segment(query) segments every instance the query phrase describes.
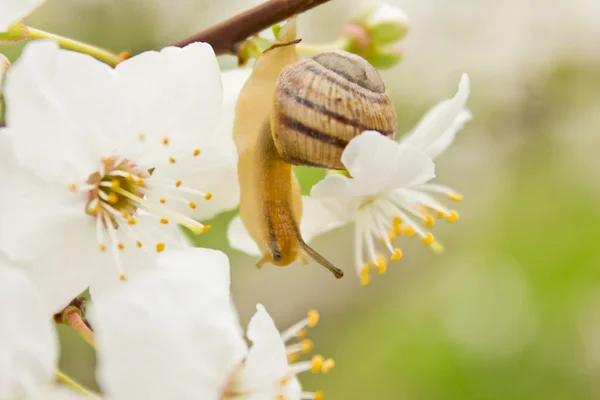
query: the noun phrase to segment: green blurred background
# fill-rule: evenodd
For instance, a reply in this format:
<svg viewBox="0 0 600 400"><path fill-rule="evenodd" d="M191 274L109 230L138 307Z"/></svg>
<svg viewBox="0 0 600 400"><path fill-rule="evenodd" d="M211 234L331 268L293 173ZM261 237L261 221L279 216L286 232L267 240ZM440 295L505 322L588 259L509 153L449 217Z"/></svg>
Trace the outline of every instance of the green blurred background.
<svg viewBox="0 0 600 400"><path fill-rule="evenodd" d="M224 249L231 256L234 299L245 324L259 302L264 304L282 330L301 318L310 307L319 309L323 322L309 333L317 352L334 358L338 364L330 375L301 375L305 390L323 389L328 399L600 399L600 248L598 244L600 161L595 152L600 148L600 8L598 0L507 0L500 2L469 0L389 0L406 11L413 26L404 44L405 62L383 74L398 111L400 132L409 131L429 106L454 94L462 71L471 74L473 92L468 104L475 118L458 136L454 146L437 161L438 181L457 189L466 197L457 207L462 219L455 225L439 224L433 229L447 250L439 257L423 246L400 238L405 257L389 266L386 276L374 276L370 285L364 289L351 271L353 265L347 254L352 232L344 228L316 239L314 247L349 274L337 282L326 272L312 266L254 269L255 259L230 250L225 237L226 225L235 213L226 213L213 221L211 234L200 237L199 245ZM33 26L93 43L115 51L156 49L217 22L259 1L159 0L50 0L27 20ZM331 40L344 22L365 4L358 0L336 0L302 16L299 33L308 43ZM66 329L60 329L63 349L62 368L84 383L93 387L93 355L88 346ZM298 170L305 192L323 175L320 171ZM21 46L0 46L0 51L14 59ZM221 59L224 68L233 67L236 59L226 56Z"/></svg>

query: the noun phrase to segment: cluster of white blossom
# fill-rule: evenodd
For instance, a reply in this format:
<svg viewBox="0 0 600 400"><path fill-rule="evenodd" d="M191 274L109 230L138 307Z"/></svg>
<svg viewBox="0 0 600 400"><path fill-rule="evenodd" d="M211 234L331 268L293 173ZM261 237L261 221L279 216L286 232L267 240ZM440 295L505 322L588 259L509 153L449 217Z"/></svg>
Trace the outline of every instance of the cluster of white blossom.
<svg viewBox="0 0 600 400"><path fill-rule="evenodd" d="M51 317L65 308L71 300L89 288L93 303L89 314L98 360L96 378L105 399L322 399L323 393L303 391L297 378L304 371L328 373L335 363L317 354L307 361L298 361L298 356L313 350L305 331L319 322L316 310L282 333L260 304L244 335L232 301L228 257L221 251L191 247L184 230L197 234L210 230L202 221L239 205L239 191L232 131L234 104L250 70L220 71L215 54L208 44L196 43L183 48L169 47L136 55L113 68L88 55L59 48L53 40L31 41L2 78L6 125L0 129L0 322L0 399L63 399L99 396L86 390L78 393L57 384L58 341ZM418 235L425 244L440 249L432 234L420 226L432 227L437 217L453 223L459 216L431 194L444 194L457 201L461 197L449 188L428 182L435 176L433 159L447 148L470 115L465 108L470 86L465 74L455 97L437 104L400 143L368 130L350 142L341 158L349 174L332 173L312 188L311 197L305 198L304 235L307 239L347 223L355 223L356 268L363 284L368 283L370 267L385 273L387 258L400 259L403 252L394 244L397 237ZM0 30L27 14L39 1L4 0L0 5ZM258 251L237 217L228 229L231 246L251 253Z"/></svg>

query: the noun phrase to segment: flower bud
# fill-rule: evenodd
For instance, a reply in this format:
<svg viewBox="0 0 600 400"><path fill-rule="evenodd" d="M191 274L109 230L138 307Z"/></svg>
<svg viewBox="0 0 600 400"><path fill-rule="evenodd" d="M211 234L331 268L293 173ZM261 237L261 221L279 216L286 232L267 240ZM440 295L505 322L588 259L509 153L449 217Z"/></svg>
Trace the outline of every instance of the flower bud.
<svg viewBox="0 0 600 400"><path fill-rule="evenodd" d="M394 43L402 39L408 32L409 27L408 18L404 11L397 7L384 3L380 3L376 8L372 9L364 21L374 44L379 45L386 45Z"/></svg>

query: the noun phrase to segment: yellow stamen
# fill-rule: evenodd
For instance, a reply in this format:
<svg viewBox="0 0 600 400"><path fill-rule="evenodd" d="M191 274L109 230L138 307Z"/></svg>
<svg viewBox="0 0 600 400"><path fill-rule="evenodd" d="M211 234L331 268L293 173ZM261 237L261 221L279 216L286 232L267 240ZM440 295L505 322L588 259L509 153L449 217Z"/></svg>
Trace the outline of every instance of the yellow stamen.
<svg viewBox="0 0 600 400"><path fill-rule="evenodd" d="M309 339L305 339L301 341L302 352L305 353L305 354L310 352L313 348L313 342Z"/></svg>
<svg viewBox="0 0 600 400"><path fill-rule="evenodd" d="M434 242L434 237L432 233L428 232L426 232L425 236L421 238L421 239L424 244L429 246L430 245Z"/></svg>
<svg viewBox="0 0 600 400"><path fill-rule="evenodd" d="M450 215L445 216L445 220L450 223L454 223L455 222L459 219L459 215L455 210L451 210L449 214Z"/></svg>
<svg viewBox="0 0 600 400"><path fill-rule="evenodd" d="M128 218L130 215L128 211L126 209L122 214L123 218Z"/></svg>
<svg viewBox="0 0 600 400"><path fill-rule="evenodd" d="M309 310L307 314L308 323L307 321L307 323L308 327L312 328L316 326L318 324L320 317L319 313L315 310Z"/></svg>
<svg viewBox="0 0 600 400"><path fill-rule="evenodd" d="M108 196L108 202L112 204L114 204L118 202L118 196L114 193L111 192Z"/></svg>
<svg viewBox="0 0 600 400"><path fill-rule="evenodd" d="M197 206L195 202L189 202L189 204L188 204L190 208L195 209L196 209Z"/></svg>
<svg viewBox="0 0 600 400"><path fill-rule="evenodd" d="M168 219L164 218L161 218L160 221L161 224L167 224L169 223Z"/></svg>
<svg viewBox="0 0 600 400"><path fill-rule="evenodd" d="M404 232L405 235L409 237L411 237L415 236L416 232L412 227L408 226L406 226Z"/></svg>
<svg viewBox="0 0 600 400"><path fill-rule="evenodd" d="M135 183L138 186L144 186L144 180L140 178L136 180Z"/></svg>
<svg viewBox="0 0 600 400"><path fill-rule="evenodd" d="M125 275L123 274L121 274L120 277L119 277L121 281L127 281L127 279Z"/></svg>
<svg viewBox="0 0 600 400"><path fill-rule="evenodd" d="M463 197L463 196L457 193L449 193L448 196L450 200L458 202L462 201Z"/></svg>
<svg viewBox="0 0 600 400"><path fill-rule="evenodd" d="M145 138L145 134L146 133L143 132L139 133L138 138L139 141L143 141Z"/></svg>
<svg viewBox="0 0 600 400"><path fill-rule="evenodd" d="M311 372L316 373L321 372L323 365L323 364L325 360L323 356L319 355L316 355L312 357L311 362Z"/></svg>
<svg viewBox="0 0 600 400"><path fill-rule="evenodd" d="M160 253L161 252L165 249L165 244L163 243L157 243L156 246L156 252Z"/></svg>
<svg viewBox="0 0 600 400"><path fill-rule="evenodd" d="M205 195L205 199L208 200L210 200L212 198L212 194L211 192L207 192Z"/></svg>
<svg viewBox="0 0 600 400"><path fill-rule="evenodd" d="M143 246L142 242L138 241L137 240L136 244L138 248L141 248Z"/></svg>
<svg viewBox="0 0 600 400"><path fill-rule="evenodd" d="M314 394L314 400L323 400L324 398L324 393L321 391L316 391Z"/></svg>
<svg viewBox="0 0 600 400"><path fill-rule="evenodd" d="M103 252L106 250L106 245L104 244L100 244L99 246L99 250Z"/></svg>
<svg viewBox="0 0 600 400"><path fill-rule="evenodd" d="M117 247L118 247L119 250L124 250L124 244L122 243L118 243Z"/></svg>
<svg viewBox="0 0 600 400"><path fill-rule="evenodd" d="M400 260L403 256L402 252L399 248L395 248L394 251L394 252L390 258L392 260Z"/></svg>
<svg viewBox="0 0 600 400"><path fill-rule="evenodd" d="M438 218L443 218L447 215L444 212L440 211L435 211L436 214Z"/></svg>
<svg viewBox="0 0 600 400"><path fill-rule="evenodd" d="M396 216L394 217L393 218L392 223L395 225L399 225L403 222L402 221L401 217L397 216Z"/></svg>
<svg viewBox="0 0 600 400"><path fill-rule="evenodd" d="M183 182L179 180L177 181L176 181L175 185L176 187L180 187L182 183Z"/></svg>
<svg viewBox="0 0 600 400"><path fill-rule="evenodd" d="M296 337L299 339L305 338L308 332L308 330L307 328L303 328L296 333Z"/></svg>
<svg viewBox="0 0 600 400"><path fill-rule="evenodd" d="M77 190L77 185L73 184L70 184L69 186L69 190L73 192Z"/></svg>
<svg viewBox="0 0 600 400"><path fill-rule="evenodd" d="M173 157L169 157L169 162L173 164L176 163L176 159Z"/></svg>
<svg viewBox="0 0 600 400"><path fill-rule="evenodd" d="M435 223L435 221L433 217L431 215L427 214L426 216L425 214L425 218L423 221L423 225L427 227L433 227Z"/></svg>
<svg viewBox="0 0 600 400"><path fill-rule="evenodd" d="M360 275L361 284L364 286L368 285L370 281L369 268L368 264L365 264L362 269Z"/></svg>
<svg viewBox="0 0 600 400"><path fill-rule="evenodd" d="M166 203L166 199L162 198L160 198L159 201L161 204L165 204Z"/></svg>
<svg viewBox="0 0 600 400"><path fill-rule="evenodd" d="M329 373L335 366L335 362L333 359L329 358L323 362L321 370L322 373L325 374Z"/></svg>
<svg viewBox="0 0 600 400"><path fill-rule="evenodd" d="M288 363L289 364L296 362L299 358L299 354L297 353L292 353L287 355Z"/></svg>
<svg viewBox="0 0 600 400"><path fill-rule="evenodd" d="M136 223L136 219L134 217L130 217L128 220L128 224L133 225L137 224Z"/></svg>
<svg viewBox="0 0 600 400"><path fill-rule="evenodd" d="M202 232L205 233L209 231L212 227L211 225L206 225L202 228Z"/></svg>
<svg viewBox="0 0 600 400"><path fill-rule="evenodd" d="M116 188L116 187L120 187L120 183L118 179L113 179L111 182L111 187Z"/></svg>
<svg viewBox="0 0 600 400"><path fill-rule="evenodd" d="M164 145L168 145L169 143L169 139L168 137L164 137L162 141L163 146Z"/></svg>
<svg viewBox="0 0 600 400"><path fill-rule="evenodd" d="M201 151L199 150L201 149L195 149L193 153L194 158L195 157L199 155Z"/></svg>

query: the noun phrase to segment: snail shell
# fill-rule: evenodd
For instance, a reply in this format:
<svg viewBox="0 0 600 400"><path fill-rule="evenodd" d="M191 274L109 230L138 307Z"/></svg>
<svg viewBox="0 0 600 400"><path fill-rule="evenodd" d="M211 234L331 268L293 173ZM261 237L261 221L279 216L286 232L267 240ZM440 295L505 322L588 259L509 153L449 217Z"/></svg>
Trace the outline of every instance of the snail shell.
<svg viewBox="0 0 600 400"><path fill-rule="evenodd" d="M283 160L293 165L304 165L332 169L344 169L341 159L342 152L351 139L367 130L375 130L388 137L392 137L396 130L396 114L379 73L363 58L344 51L338 50L321 53L313 57L286 66L282 71L276 84L271 120L271 130L278 153Z"/></svg>

